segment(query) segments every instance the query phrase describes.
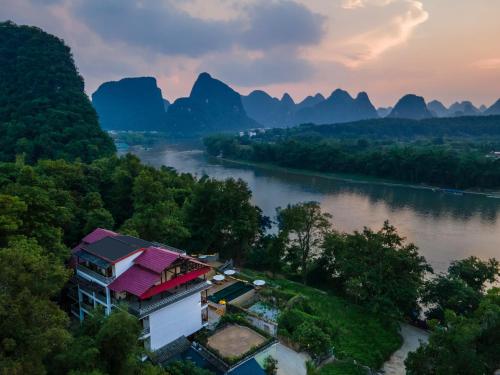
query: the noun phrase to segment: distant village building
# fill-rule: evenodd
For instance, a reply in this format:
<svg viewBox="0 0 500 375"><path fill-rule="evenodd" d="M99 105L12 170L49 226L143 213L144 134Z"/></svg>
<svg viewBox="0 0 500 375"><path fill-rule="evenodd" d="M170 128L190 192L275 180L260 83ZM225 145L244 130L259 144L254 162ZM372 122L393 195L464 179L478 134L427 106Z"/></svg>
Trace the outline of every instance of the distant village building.
<svg viewBox="0 0 500 375"><path fill-rule="evenodd" d="M500 151L492 151L486 156L488 157L498 159L500 158Z"/></svg>
<svg viewBox="0 0 500 375"><path fill-rule="evenodd" d="M126 302L125 306L139 319L143 328L141 339L148 350L155 351L183 336L189 336L207 325L208 319L207 291L211 284L205 278L211 268L203 262L186 255L183 251L164 245L98 228L83 238L80 244L72 250L75 273L69 288L69 295L72 300L71 312L81 321L97 307L102 307L107 315L115 308L119 308L121 302Z"/></svg>

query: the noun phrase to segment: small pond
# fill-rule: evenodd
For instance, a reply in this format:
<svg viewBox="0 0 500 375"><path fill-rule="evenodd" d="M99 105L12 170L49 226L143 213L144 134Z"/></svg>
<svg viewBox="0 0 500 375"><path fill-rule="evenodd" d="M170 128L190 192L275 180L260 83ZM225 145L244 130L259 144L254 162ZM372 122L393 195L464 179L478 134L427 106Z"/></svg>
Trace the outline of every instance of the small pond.
<svg viewBox="0 0 500 375"><path fill-rule="evenodd" d="M277 308L265 303L261 302L257 302L248 308L248 311L250 311L268 320L276 323L280 312Z"/></svg>

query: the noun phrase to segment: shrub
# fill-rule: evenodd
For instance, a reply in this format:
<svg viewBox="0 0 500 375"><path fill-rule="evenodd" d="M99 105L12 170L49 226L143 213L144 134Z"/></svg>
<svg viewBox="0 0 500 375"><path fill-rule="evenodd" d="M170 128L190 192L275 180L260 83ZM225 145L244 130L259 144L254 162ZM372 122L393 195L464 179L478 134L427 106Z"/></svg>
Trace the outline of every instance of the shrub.
<svg viewBox="0 0 500 375"><path fill-rule="evenodd" d="M329 335L323 331L316 325L309 321L305 321L298 326L293 335L294 340L305 350L311 354L314 358L318 358L330 352L332 347L332 343Z"/></svg>

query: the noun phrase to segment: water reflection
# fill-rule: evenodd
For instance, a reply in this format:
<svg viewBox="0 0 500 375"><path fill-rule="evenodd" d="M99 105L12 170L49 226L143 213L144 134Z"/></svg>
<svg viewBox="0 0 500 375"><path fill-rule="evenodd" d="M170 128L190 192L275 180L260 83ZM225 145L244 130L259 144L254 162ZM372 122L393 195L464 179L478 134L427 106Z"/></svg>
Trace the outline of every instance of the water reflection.
<svg viewBox="0 0 500 375"><path fill-rule="evenodd" d="M265 215L274 217L276 207L307 200L319 201L324 209L332 214L335 227L340 230L351 231L367 226L379 228L385 219L389 219L409 240L414 242L420 247L420 251L438 271L444 270L451 260L465 257L473 254L484 258L491 257L500 258L500 225L497 219L500 208L500 199L495 199L484 196L467 194L460 196L424 189L387 185L366 181L346 181L302 174L285 170L273 170L224 162L207 157L199 150L188 150L177 147L168 146L161 149L137 152L143 161L156 166L165 165L174 167L180 172L187 172L201 176L205 174L220 179L231 177L241 178L247 182L252 190L254 203L261 207Z"/></svg>

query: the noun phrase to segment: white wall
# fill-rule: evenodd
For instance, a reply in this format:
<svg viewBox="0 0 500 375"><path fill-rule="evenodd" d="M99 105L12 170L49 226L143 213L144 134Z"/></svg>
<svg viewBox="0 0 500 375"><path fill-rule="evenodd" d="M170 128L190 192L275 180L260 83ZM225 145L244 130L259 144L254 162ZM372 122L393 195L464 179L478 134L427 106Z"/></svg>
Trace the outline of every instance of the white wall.
<svg viewBox="0 0 500 375"><path fill-rule="evenodd" d="M133 260L139 256L143 252L141 251L138 252L114 264L114 271L115 271L114 275L117 277L120 275L133 265Z"/></svg>
<svg viewBox="0 0 500 375"><path fill-rule="evenodd" d="M150 325L151 349L156 350L178 338L183 335L186 336L190 335L202 328L201 305L201 293L195 293L195 294L162 309L156 311L149 315Z"/></svg>

